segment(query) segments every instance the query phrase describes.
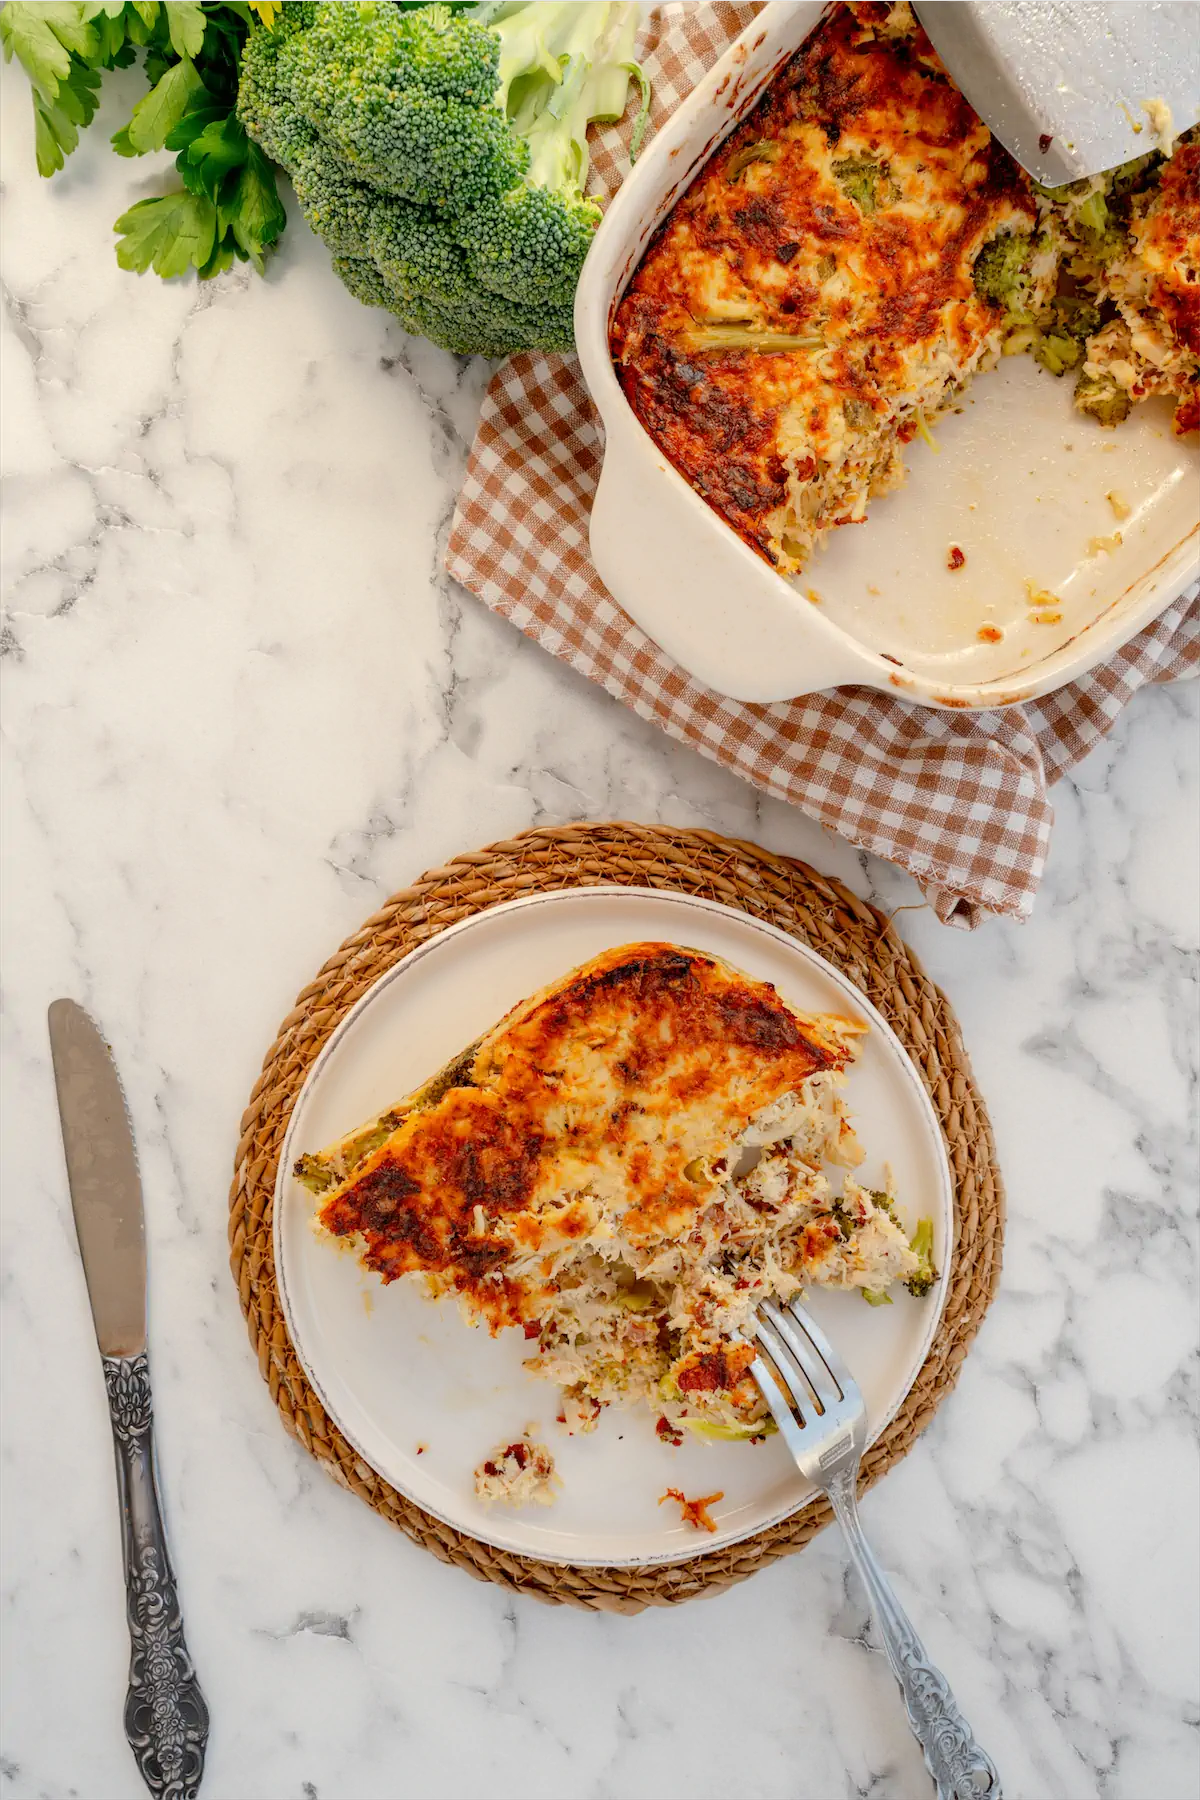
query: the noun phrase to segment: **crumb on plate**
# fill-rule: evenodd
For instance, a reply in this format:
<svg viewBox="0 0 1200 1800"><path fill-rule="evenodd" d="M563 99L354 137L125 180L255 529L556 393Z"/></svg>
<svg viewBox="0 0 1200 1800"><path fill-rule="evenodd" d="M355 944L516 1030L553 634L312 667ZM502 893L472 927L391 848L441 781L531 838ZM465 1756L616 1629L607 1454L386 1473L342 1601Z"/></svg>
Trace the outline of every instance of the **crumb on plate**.
<svg viewBox="0 0 1200 1800"><path fill-rule="evenodd" d="M991 625L984 625L978 631L977 635L980 640L987 643L996 643L1001 641L1003 637L1003 631L995 626Z"/></svg>
<svg viewBox="0 0 1200 1800"><path fill-rule="evenodd" d="M1164 157L1171 158L1175 145L1175 134L1172 112L1168 103L1159 96L1144 101L1142 108L1149 120L1151 129L1155 138L1157 148Z"/></svg>
<svg viewBox="0 0 1200 1800"><path fill-rule="evenodd" d="M964 551L957 545L950 545L947 555L947 568L952 571L957 571L965 565L966 559Z"/></svg>
<svg viewBox="0 0 1200 1800"><path fill-rule="evenodd" d="M725 1496L722 1490L690 1501L679 1489L669 1488L659 1499L659 1505L670 1499L680 1506L683 1522L695 1529L715 1533L717 1528L707 1509Z"/></svg>
<svg viewBox="0 0 1200 1800"><path fill-rule="evenodd" d="M1130 516L1132 509L1122 496L1114 490L1109 490L1105 496L1116 518L1123 521Z"/></svg>
<svg viewBox="0 0 1200 1800"><path fill-rule="evenodd" d="M1106 536L1094 536L1088 540L1088 554L1093 555L1112 552L1121 546L1123 541L1122 535L1118 530Z"/></svg>
<svg viewBox="0 0 1200 1800"><path fill-rule="evenodd" d="M547 1505L555 1500L557 1479L553 1457L545 1446L533 1441L528 1431L521 1438L499 1447L475 1470L475 1493L485 1504L501 1503L515 1508L531 1503Z"/></svg>

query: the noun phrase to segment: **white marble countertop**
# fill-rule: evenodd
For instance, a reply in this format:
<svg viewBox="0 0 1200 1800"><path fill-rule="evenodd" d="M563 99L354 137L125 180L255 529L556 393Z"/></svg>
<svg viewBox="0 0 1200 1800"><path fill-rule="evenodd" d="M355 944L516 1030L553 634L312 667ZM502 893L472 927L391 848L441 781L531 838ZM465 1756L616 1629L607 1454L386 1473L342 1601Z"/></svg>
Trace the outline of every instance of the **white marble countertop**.
<svg viewBox="0 0 1200 1800"><path fill-rule="evenodd" d="M526 1603L441 1566L332 1483L282 1430L250 1352L226 1262L226 1194L239 1116L277 1022L326 953L392 890L454 853L538 822L614 818L711 826L803 857L888 905L920 906L912 884L658 734L490 616L440 574L442 544L486 369L453 361L347 297L298 223L265 283L243 269L205 288L121 274L110 252L110 221L149 180L106 150L107 108L61 177L37 181L20 82L6 69L4 287L5 657L3 1716L0 1793L14 1800L133 1800L142 1791L120 1729L127 1652L108 1421L58 1147L44 1024L47 1001L71 993L104 1022L127 1086L144 1168L160 1463L190 1642L213 1713L205 1795L222 1800L843 1800L924 1800L929 1787L836 1536L721 1597L623 1620ZM1015 1800L1192 1800L1197 1788L1197 1550L1194 1024L1189 955L1196 938L1197 702L1197 687L1142 693L1107 742L1060 788L1050 869L1032 922L957 933L912 909L901 927L955 1002L994 1121L1010 1204L1003 1287L953 1394L922 1441L863 1505L868 1532Z"/></svg>

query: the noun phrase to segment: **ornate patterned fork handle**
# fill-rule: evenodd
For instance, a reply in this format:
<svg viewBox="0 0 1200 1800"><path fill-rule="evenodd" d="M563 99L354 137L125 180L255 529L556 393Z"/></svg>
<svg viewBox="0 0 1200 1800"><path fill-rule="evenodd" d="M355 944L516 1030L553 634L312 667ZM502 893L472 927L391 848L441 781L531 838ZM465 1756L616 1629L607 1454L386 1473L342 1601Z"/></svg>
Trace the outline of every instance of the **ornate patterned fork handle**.
<svg viewBox="0 0 1200 1800"><path fill-rule="evenodd" d="M868 1592L873 1612L881 1632L888 1660L903 1693L911 1729L921 1745L940 1800L1002 1800L1000 1780L994 1764L973 1737L970 1727L959 1711L947 1681L931 1661L861 1530L856 1503L857 1463L832 1478L825 1487L844 1533L850 1556Z"/></svg>
<svg viewBox="0 0 1200 1800"><path fill-rule="evenodd" d="M162 1520L154 1457L151 1391L146 1353L129 1357L102 1357L116 1451L131 1652L129 1685L125 1709L125 1730L148 1791L164 1800L195 1800L202 1776L210 1717L184 1639L180 1608Z"/></svg>

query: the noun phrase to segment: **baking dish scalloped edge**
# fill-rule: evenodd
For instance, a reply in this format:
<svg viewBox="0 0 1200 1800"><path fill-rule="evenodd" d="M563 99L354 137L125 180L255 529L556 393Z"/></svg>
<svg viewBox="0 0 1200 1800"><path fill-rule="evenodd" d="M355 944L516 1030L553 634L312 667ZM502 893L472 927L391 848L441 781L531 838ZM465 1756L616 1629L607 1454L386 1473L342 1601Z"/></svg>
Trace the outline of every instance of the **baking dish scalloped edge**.
<svg viewBox="0 0 1200 1800"><path fill-rule="evenodd" d="M679 474L637 419L618 384L609 349L610 319L658 223L828 10L822 0L771 0L679 106L649 145L609 206L584 265L575 301L575 335L584 378L605 428L604 461L591 515L590 542L594 565L613 598L674 661L705 686L743 702L770 703L847 684L867 685L898 697L942 707L981 710L1021 703L1064 686L1113 653L1167 607L1200 572L1200 522L1069 640L1042 660L997 680L963 683L905 668L869 647L815 606L755 553Z"/></svg>

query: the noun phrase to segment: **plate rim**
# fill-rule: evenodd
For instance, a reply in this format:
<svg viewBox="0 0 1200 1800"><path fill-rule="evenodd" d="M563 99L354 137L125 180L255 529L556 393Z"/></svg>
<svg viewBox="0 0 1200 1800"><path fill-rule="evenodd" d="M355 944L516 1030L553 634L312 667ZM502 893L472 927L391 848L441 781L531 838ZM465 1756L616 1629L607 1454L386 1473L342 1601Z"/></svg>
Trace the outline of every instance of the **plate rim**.
<svg viewBox="0 0 1200 1800"><path fill-rule="evenodd" d="M936 1150L941 1206L948 1248L911 1373L867 1440L867 1450L883 1435L904 1405L926 1362L942 1320L948 1296L956 1232L956 1193L943 1131L915 1061L879 1009L857 985L821 953L777 925L755 917L743 908L671 888L585 880L570 885L497 902L452 923L413 947L376 978L333 1029L307 1071L292 1106L280 1152L272 1194L272 1250L278 1301L294 1354L328 1418L362 1461L410 1504L469 1539L524 1560L568 1568L659 1568L718 1554L765 1533L799 1514L822 1495L815 1487L769 1517L710 1545L690 1545L637 1555L592 1557L531 1550L496 1531L485 1531L441 1511L377 1466L335 1410L304 1346L289 1289L283 1250L283 1227L292 1162L292 1143L309 1095L325 1065L365 1011L395 979L448 940L498 916L597 894L664 901L739 920L817 967L854 996L854 1002L866 1010L872 1029L889 1041L916 1096L919 1111Z"/></svg>

